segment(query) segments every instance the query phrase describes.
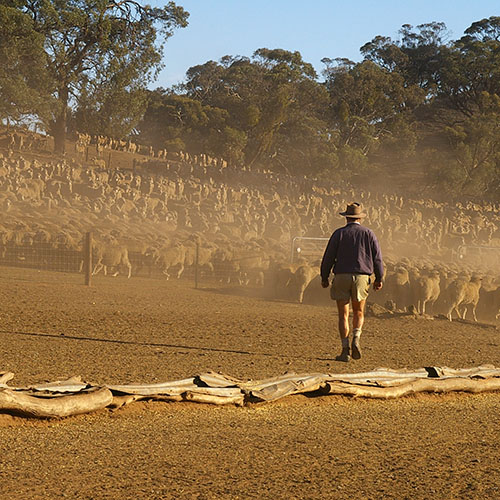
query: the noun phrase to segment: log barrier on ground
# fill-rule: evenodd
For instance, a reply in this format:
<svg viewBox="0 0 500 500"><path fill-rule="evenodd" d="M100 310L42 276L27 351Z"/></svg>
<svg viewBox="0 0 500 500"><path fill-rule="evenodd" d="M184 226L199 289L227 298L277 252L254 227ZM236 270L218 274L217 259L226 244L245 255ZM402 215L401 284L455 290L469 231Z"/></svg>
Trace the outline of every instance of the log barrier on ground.
<svg viewBox="0 0 500 500"><path fill-rule="evenodd" d="M428 367L415 370L380 368L369 372L345 374L299 374L289 373L269 379L244 381L220 373L210 372L181 380L152 384L104 385L100 386L85 382L78 376L66 380L24 387L12 387L7 384L15 375L10 372L0 372L0 413L7 413L29 418L58 418L92 412L106 408L115 409L138 400L151 400L171 402L192 402L209 404L242 406L266 403L295 394L307 394L311 396L339 395L381 399L392 399L418 393L436 393L463 392L474 393L500 391L500 369L489 364L466 369L454 369L446 367Z"/></svg>

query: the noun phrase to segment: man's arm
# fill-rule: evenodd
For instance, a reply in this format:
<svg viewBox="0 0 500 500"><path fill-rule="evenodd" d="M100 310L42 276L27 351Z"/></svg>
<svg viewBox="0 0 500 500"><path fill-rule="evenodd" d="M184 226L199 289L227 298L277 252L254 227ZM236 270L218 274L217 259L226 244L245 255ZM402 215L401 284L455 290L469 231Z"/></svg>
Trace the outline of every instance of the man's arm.
<svg viewBox="0 0 500 500"><path fill-rule="evenodd" d="M376 291L381 289L383 285L384 268L381 250L379 242L374 233L372 233L372 254L374 269L375 277L375 281L373 287Z"/></svg>
<svg viewBox="0 0 500 500"><path fill-rule="evenodd" d="M324 289L329 286L329 279L330 273L335 262L337 253L338 245L338 237L337 232L334 232L329 241L326 248L322 259L320 271L321 275L321 283Z"/></svg>

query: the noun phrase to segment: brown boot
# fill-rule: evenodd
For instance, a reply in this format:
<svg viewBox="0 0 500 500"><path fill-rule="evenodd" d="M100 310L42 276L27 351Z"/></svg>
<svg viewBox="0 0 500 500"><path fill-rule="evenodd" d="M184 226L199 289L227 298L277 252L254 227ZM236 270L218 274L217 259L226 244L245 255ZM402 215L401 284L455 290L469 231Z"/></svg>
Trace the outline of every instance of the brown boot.
<svg viewBox="0 0 500 500"><path fill-rule="evenodd" d="M359 337L358 339L354 339L352 343L352 358L356 360L362 359L361 358L361 351Z"/></svg>
<svg viewBox="0 0 500 500"><path fill-rule="evenodd" d="M349 347L343 347L342 350L341 354L337 356L335 358L337 361L348 362L350 358L350 351Z"/></svg>

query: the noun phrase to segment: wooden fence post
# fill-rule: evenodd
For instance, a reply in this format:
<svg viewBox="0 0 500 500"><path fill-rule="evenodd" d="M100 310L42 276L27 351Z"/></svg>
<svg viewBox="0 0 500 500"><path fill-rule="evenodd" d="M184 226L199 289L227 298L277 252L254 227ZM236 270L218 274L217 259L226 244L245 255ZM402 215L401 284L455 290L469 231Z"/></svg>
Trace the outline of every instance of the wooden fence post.
<svg viewBox="0 0 500 500"><path fill-rule="evenodd" d="M85 281L85 285L89 286L91 285L92 267L92 232L87 232L85 237L84 248L84 265Z"/></svg>
<svg viewBox="0 0 500 500"><path fill-rule="evenodd" d="M109 151L108 157L108 161L107 168L110 168L111 164L111 157L112 153L110 152Z"/></svg>

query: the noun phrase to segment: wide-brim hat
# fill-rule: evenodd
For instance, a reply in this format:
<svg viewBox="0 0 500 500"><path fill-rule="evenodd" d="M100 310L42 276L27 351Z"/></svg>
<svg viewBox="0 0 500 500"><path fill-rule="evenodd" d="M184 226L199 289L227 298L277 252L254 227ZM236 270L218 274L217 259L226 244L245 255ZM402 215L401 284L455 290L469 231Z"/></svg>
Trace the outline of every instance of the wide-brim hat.
<svg viewBox="0 0 500 500"><path fill-rule="evenodd" d="M355 203L347 204L346 211L338 213L340 214L340 215L351 218L361 218L366 217L366 213L364 212L363 211L361 204L354 202Z"/></svg>

